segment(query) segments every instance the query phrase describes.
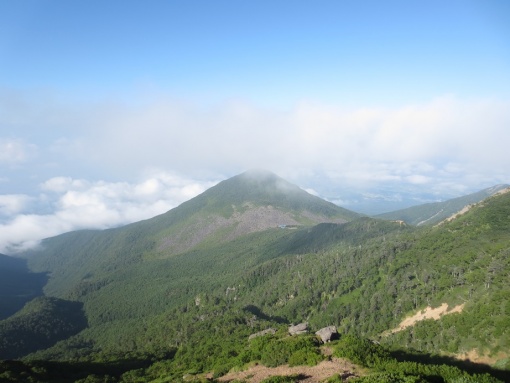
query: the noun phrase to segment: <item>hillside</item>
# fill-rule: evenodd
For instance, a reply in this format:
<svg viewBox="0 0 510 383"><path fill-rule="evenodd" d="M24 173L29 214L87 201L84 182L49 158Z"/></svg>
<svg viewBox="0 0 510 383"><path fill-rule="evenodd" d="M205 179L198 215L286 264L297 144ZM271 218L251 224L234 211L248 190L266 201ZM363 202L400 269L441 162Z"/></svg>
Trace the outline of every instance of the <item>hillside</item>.
<svg viewBox="0 0 510 383"><path fill-rule="evenodd" d="M387 220L401 220L409 224L417 226L426 225L434 225L448 218L457 213L467 206L477 203L509 187L509 185L498 185L485 189L475 193L441 202L429 203L411 207L404 209L386 213L374 217Z"/></svg>
<svg viewBox="0 0 510 383"><path fill-rule="evenodd" d="M74 232L45 240L42 249L26 253L31 272L48 273L49 280L44 290L46 295L78 303L86 318L86 329L25 357L29 364L39 360L70 360L82 363L105 363L113 360L119 363L115 381L180 381L183 376L210 373L217 376L257 361L267 366L289 363L315 364L322 360L315 337L289 338L286 330L291 323L308 322L311 331L335 324L343 339L347 335L373 339L399 357L419 358L423 363L456 364L445 356L477 358L499 368L509 368L510 288L510 193L490 197L461 216L440 226L419 228L394 222L356 216L308 194L270 174L244 174L222 182L194 199L159 217L113 230ZM182 226L193 232L204 217L221 217L227 220L236 217L236 223L213 230L192 246L176 244L168 247L168 239L179 237ZM268 211L270 206L281 214L275 220L265 219L256 230L235 231L247 216L252 220L258 215L248 212L261 207ZM429 367L430 382L438 382L432 377L444 374L461 377L464 370L479 371L481 367L461 364L458 371ZM248 342L249 335L268 328L276 329L276 336ZM418 314L439 308L453 312L433 319ZM421 318L393 332L407 318ZM102 364L97 367L101 376L112 370ZM349 347L368 347L364 342L352 341ZM501 378L499 370L486 367L485 371ZM298 223L281 222L284 213ZM496 381L476 379L465 377L465 382ZM378 363L358 361L373 369ZM322 217L323 223L315 224L311 217ZM0 323L13 327L12 317ZM132 371L135 365L144 367L139 372ZM393 369L396 362L386 359Z"/></svg>
<svg viewBox="0 0 510 383"><path fill-rule="evenodd" d="M40 349L49 348L59 341L68 338L84 329L87 325L86 320L82 311L82 304L53 298L42 297L38 297L25 305L22 310L6 320L0 322L0 359L11 359L20 357Z"/></svg>
<svg viewBox="0 0 510 383"><path fill-rule="evenodd" d="M184 253L196 251L205 251L226 245L242 236L275 229L305 227L324 222L343 223L356 218L358 214L339 207L307 193L298 187L269 172L259 171L250 171L219 183L198 196L157 217L115 229L105 230L87 230L68 233L43 241L41 248L21 254L28 260L31 270L38 272L49 272L53 274L45 288L47 294L62 297L68 296L72 290L79 295L89 288L94 289L107 283L112 272L121 271L145 261L169 258Z"/></svg>
<svg viewBox="0 0 510 383"><path fill-rule="evenodd" d="M43 294L42 290L48 279L46 273L33 273L29 271L26 260L18 258L14 258L6 255L0 254L0 320L7 318L15 313L23 307L25 303Z"/></svg>

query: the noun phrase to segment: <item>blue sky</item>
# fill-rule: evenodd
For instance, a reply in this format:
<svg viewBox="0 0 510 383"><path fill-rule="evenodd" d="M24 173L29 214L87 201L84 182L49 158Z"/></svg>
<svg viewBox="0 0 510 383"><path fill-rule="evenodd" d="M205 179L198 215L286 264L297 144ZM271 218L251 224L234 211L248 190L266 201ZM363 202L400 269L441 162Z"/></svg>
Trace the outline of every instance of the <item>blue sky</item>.
<svg viewBox="0 0 510 383"><path fill-rule="evenodd" d="M510 134L510 3L506 1L166 1L25 1L0 2L0 232L0 252L35 243L42 237L84 227L110 227L164 212L222 179L253 167L270 169L310 191L354 210L372 212L458 196L500 183L510 183L508 171Z"/></svg>
<svg viewBox="0 0 510 383"><path fill-rule="evenodd" d="M243 97L271 105L292 103L302 99L377 105L413 100L423 101L444 93L458 93L468 96L508 96L509 27L507 22L510 8L507 1L419 1L319 1L313 4L307 1L256 1L251 2L231 1L36 1L6 2L2 3L1 78L5 86L30 90L36 87L56 89L66 95L80 93L74 97L90 99L136 93L138 88L153 87L176 96L212 102L225 97Z"/></svg>

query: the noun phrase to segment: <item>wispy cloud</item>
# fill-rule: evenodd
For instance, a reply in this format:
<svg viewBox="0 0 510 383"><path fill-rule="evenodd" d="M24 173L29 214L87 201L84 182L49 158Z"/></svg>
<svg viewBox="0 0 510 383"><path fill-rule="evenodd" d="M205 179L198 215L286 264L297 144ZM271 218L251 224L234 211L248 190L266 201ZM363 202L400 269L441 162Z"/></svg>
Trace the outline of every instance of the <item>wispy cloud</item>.
<svg viewBox="0 0 510 383"><path fill-rule="evenodd" d="M12 165L22 163L27 161L33 157L35 153L36 147L35 145L24 142L24 140L17 138L13 139L0 137L0 165Z"/></svg>

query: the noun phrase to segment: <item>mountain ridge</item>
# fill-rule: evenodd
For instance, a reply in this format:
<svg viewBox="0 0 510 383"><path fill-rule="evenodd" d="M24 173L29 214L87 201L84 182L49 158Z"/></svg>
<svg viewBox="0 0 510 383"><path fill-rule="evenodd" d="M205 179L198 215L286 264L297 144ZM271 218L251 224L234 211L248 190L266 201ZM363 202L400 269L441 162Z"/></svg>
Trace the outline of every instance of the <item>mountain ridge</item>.
<svg viewBox="0 0 510 383"><path fill-rule="evenodd" d="M479 191L474 193L440 202L429 203L418 205L403 209L376 215L373 217L388 220L401 220L409 224L417 226L428 225L434 225L452 216L460 211L465 207L472 204L477 203L509 187L507 184L500 184Z"/></svg>

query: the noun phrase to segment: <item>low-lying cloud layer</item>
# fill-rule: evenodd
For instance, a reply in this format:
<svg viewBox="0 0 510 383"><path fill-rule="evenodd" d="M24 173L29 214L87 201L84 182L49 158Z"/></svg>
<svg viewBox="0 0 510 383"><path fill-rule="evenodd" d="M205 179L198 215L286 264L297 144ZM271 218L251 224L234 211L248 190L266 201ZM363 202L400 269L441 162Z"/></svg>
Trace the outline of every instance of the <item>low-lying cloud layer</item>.
<svg viewBox="0 0 510 383"><path fill-rule="evenodd" d="M78 180L65 177L56 177L48 180L39 187L41 193L35 198L22 195L8 195L0 196L0 217L5 220L0 225L0 252L11 253L35 246L41 239L73 230L89 228L103 229L149 218L162 213L195 196L214 185L214 182L199 182L181 177L165 172L156 172L139 183L113 182Z"/></svg>
<svg viewBox="0 0 510 383"><path fill-rule="evenodd" d="M0 223L0 252L25 247L42 238L78 228L106 228L146 218L161 213L194 196L221 179L251 168L265 168L356 211L361 200L397 201L402 200L422 202L424 191L438 199L453 197L496 184L510 182L506 165L510 162L510 101L488 99L476 100L445 96L423 103L393 107L369 107L351 108L304 101L288 109L266 108L240 100L205 106L165 97L157 97L130 104L71 105L51 98L29 101L19 94L14 97L0 97L0 125L11 133L0 138ZM165 169L158 173L147 174L147 169Z"/></svg>

